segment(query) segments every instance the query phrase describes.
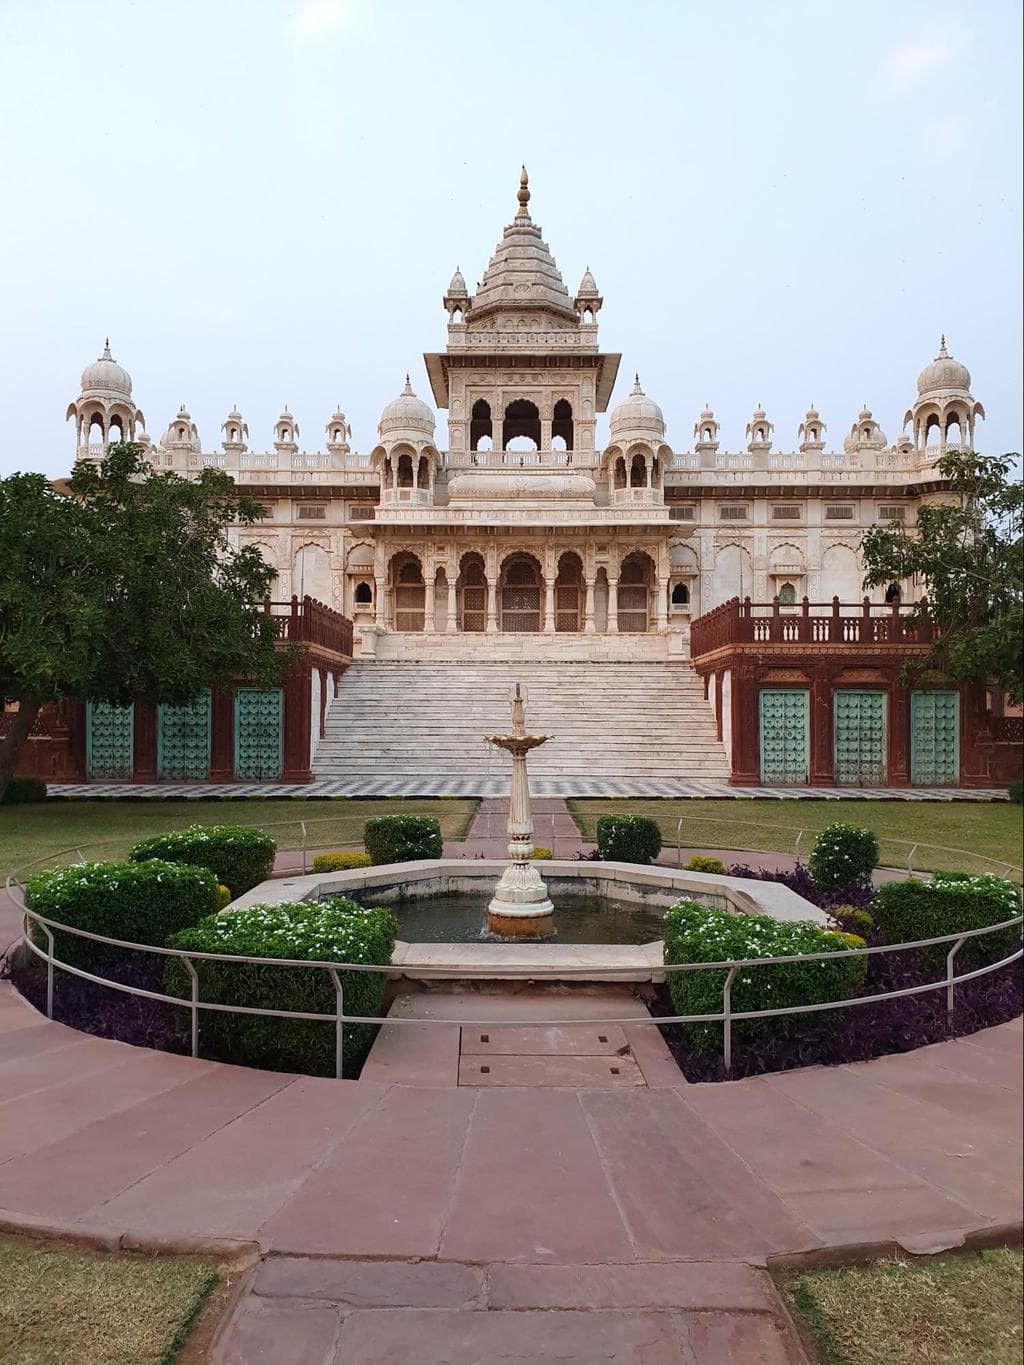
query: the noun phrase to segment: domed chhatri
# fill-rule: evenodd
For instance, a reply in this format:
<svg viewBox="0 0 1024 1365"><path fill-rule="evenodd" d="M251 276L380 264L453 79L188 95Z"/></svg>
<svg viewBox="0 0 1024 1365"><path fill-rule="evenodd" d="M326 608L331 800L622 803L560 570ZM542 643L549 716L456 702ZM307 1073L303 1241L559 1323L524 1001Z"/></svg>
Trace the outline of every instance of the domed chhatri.
<svg viewBox="0 0 1024 1365"><path fill-rule="evenodd" d="M610 417L610 429L613 440L620 440L634 434L663 438L666 430L664 415L659 405L644 393L637 373L632 391L613 411Z"/></svg>
<svg viewBox="0 0 1024 1365"><path fill-rule="evenodd" d="M518 682L512 698L512 733L505 735L484 735L485 741L510 752L513 762L507 830L509 837L508 852L512 861L500 879L488 908L488 928L491 933L506 938L534 938L550 936L554 931L553 905L548 896L547 889L531 859L534 852L526 754L553 737L546 735L528 735L525 730L524 695Z"/></svg>
<svg viewBox="0 0 1024 1365"><path fill-rule="evenodd" d="M933 361L922 370L917 380L917 391L920 396L953 391L966 395L970 392L971 376L967 367L948 354L944 334L940 340L940 346L938 354Z"/></svg>
<svg viewBox="0 0 1024 1365"><path fill-rule="evenodd" d="M399 396L386 405L381 414L378 429L381 440L395 440L405 437L432 442L434 437L435 419L433 410L424 402L416 396L412 388L410 378L407 373L403 390Z"/></svg>

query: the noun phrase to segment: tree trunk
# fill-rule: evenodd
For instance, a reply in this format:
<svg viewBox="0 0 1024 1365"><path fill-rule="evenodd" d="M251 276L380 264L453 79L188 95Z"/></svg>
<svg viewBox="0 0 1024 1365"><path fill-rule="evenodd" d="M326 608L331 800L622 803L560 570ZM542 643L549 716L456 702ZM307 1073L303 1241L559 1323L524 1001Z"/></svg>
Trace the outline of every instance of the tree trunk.
<svg viewBox="0 0 1024 1365"><path fill-rule="evenodd" d="M7 732L0 741L0 800L2 800L16 768L19 755L23 744L29 735L41 708L40 702L32 700L21 700L17 711L12 714Z"/></svg>

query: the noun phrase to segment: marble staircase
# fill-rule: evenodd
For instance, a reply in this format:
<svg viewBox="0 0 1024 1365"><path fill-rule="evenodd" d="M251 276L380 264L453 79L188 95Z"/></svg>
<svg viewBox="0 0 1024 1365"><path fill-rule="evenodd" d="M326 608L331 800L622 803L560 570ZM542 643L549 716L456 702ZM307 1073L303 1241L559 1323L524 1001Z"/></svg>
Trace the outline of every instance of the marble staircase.
<svg viewBox="0 0 1024 1365"><path fill-rule="evenodd" d="M555 737L529 757L531 779L653 779L722 783L728 778L727 762L702 685L686 662L452 662L363 660L355 662L346 673L326 719L326 733L315 753L314 772L316 779L506 777L510 765L504 754L483 742L483 733L506 733L510 724L510 691L517 681L528 690L527 728Z"/></svg>

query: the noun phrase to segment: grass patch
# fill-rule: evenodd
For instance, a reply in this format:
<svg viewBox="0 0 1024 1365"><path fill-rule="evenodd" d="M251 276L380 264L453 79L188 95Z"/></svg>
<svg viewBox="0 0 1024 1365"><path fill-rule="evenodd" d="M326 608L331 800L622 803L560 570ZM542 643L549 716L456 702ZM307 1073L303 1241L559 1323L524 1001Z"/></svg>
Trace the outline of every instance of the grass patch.
<svg viewBox="0 0 1024 1365"><path fill-rule="evenodd" d="M128 1257L41 1247L0 1241L0 1359L7 1365L169 1365L177 1357L206 1300L220 1280L218 1268L213 1262L190 1258Z"/></svg>
<svg viewBox="0 0 1024 1365"><path fill-rule="evenodd" d="M585 840L596 841L596 824L600 815L622 813L650 816L659 824L666 850L675 848L677 824L681 816L683 849L714 850L760 850L793 854L798 830L805 831L798 848L805 862L817 834L825 825L841 820L872 830L879 837L882 865L904 867L914 844L919 845L913 859L913 869L928 871L1003 872L1002 863L1020 864L1024 821L1024 807L1002 802L971 802L839 800L664 800L660 801L571 799L567 804ZM945 852L943 847L965 851L961 853Z"/></svg>
<svg viewBox="0 0 1024 1365"><path fill-rule="evenodd" d="M461 799L358 800L312 801L300 798L295 800L55 801L32 805L0 807L0 878L30 862L71 846L91 844L82 850L87 860L121 858L137 840L196 824L268 827L280 849L301 847L301 820L306 823L309 848L362 847L364 822L373 817L399 814L437 817L444 839L463 839L477 807L477 800ZM77 861L74 854L61 861Z"/></svg>
<svg viewBox="0 0 1024 1365"><path fill-rule="evenodd" d="M788 1292L828 1365L1020 1365L1022 1346L1022 1272L1024 1268L1021 1251L1002 1249L940 1262L888 1262L865 1268L814 1271L789 1282Z"/></svg>

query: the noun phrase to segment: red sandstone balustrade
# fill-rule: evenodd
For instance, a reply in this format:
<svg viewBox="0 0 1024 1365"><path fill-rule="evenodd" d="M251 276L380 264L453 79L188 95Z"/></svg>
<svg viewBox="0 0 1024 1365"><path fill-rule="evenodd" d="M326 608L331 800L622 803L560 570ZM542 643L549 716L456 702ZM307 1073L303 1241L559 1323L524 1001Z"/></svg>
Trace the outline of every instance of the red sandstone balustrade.
<svg viewBox="0 0 1024 1365"><path fill-rule="evenodd" d="M280 632L281 638L291 643L313 644L351 658L353 643L353 626L350 619L307 595L301 598L294 596L287 602L264 601L264 610L281 621Z"/></svg>
<svg viewBox="0 0 1024 1365"><path fill-rule="evenodd" d="M823 643L868 645L875 647L931 642L932 628L925 597L919 604L874 604L866 597L859 603L844 604L835 596L830 603L812 603L805 596L799 604L785 606L776 596L771 603L755 603L749 598L734 597L694 620L691 625L691 655L696 658L720 648L740 643L781 644ZM916 625L909 624L912 613L918 616Z"/></svg>

